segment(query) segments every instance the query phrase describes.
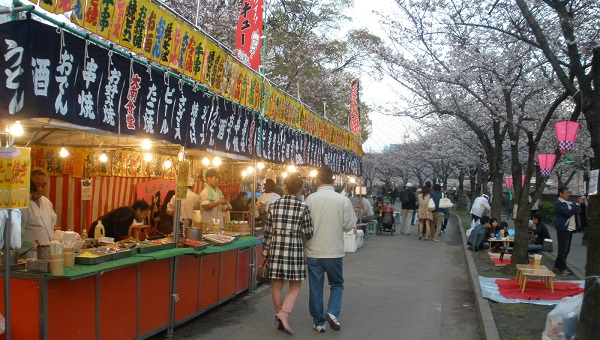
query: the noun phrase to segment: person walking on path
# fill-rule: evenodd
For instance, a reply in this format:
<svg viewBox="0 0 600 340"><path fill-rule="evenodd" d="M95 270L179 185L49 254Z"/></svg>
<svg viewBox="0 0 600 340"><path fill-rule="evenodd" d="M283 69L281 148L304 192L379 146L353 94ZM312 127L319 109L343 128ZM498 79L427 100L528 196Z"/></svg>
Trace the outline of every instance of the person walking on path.
<svg viewBox="0 0 600 340"><path fill-rule="evenodd" d="M417 199L418 205L418 209L417 216L419 220L419 229L418 231L419 235L418 240L425 236L425 240L429 240L430 230L430 224L433 217L432 212L428 210L428 204L430 197L429 193L429 189L426 185L421 188L421 193L419 194ZM425 234L423 234L423 229L425 225Z"/></svg>
<svg viewBox="0 0 600 340"><path fill-rule="evenodd" d="M340 324L338 320L341 311L343 286L343 281L344 233L352 230L355 226L356 219L351 201L346 197L335 192L333 184L333 173L329 167L323 166L318 171L316 179L318 186L318 190L306 198L305 203L309 208L314 230L313 237L307 241L305 250L307 258L307 263L309 278L309 310L312 317L315 331L322 333L326 331L325 320L329 323L333 330L340 330ZM324 277L326 273L330 287L330 295L326 311L324 311L323 302Z"/></svg>
<svg viewBox="0 0 600 340"><path fill-rule="evenodd" d="M412 183L407 183L403 191L400 196L402 201L402 218L401 216L402 227L400 231L401 233L406 235L410 235L410 226L413 222L411 220L416 209L416 196L412 188ZM406 197L402 198L404 194Z"/></svg>
<svg viewBox="0 0 600 340"><path fill-rule="evenodd" d="M578 211L578 207L568 200L571 192L567 186L561 186L558 191L559 197L554 206L555 216L555 226L557 234L558 251L553 270L555 273L563 275L571 275L571 271L567 268L567 259L570 249L573 232L576 230L576 220L575 216Z"/></svg>
<svg viewBox="0 0 600 340"><path fill-rule="evenodd" d="M271 279L271 293L276 315L276 324L278 329L289 334L294 333L288 321L300 292L301 281L306 279L303 239L310 239L313 235L312 221L308 207L297 197L304 184L302 179L297 173L286 177L284 195L279 199L270 204L264 236L263 256L268 259L270 265L268 274ZM282 296L284 280L288 280L289 290L284 300Z"/></svg>
<svg viewBox="0 0 600 340"><path fill-rule="evenodd" d="M475 221L476 224L480 218L484 215L487 215L491 210L491 208L489 202L489 197L485 194L481 195L481 196L476 198L473 203L470 212L472 216Z"/></svg>
<svg viewBox="0 0 600 340"><path fill-rule="evenodd" d="M439 207L440 201L442 197L441 188L440 184L433 184L433 191L430 195L435 203L435 208L432 213L432 217L433 217L432 221L433 225L431 230L432 236L433 241L438 242L438 240L441 230L444 218L444 211Z"/></svg>

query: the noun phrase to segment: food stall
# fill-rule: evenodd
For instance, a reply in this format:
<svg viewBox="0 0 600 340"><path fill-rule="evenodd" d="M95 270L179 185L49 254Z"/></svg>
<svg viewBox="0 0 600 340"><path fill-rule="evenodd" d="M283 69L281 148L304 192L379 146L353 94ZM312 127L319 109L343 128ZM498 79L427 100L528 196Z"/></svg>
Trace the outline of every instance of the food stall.
<svg viewBox="0 0 600 340"><path fill-rule="evenodd" d="M19 121L26 131L24 136L15 138L15 145L31 147L31 166L40 166L50 175L46 193L58 216L57 228L80 233L92 220L117 207L130 205L139 195L137 188L158 179L174 182L179 161L189 162L196 192L201 191L203 174L209 165L203 160L217 156L227 161L220 172L227 187L240 188L242 169L261 160L272 164L293 164L307 166L329 165L337 174L360 173L360 140L347 131L334 125L266 82L260 75L246 68L214 42L193 30L189 31L187 49L169 53L162 47L168 60L157 60L145 50L103 37L133 51L128 52L34 11L52 25L28 18L0 24L0 65L4 70L0 75L0 123L4 127ZM254 286L254 264L262 262L261 237L243 236L227 244L198 247L177 247L149 252L132 252L129 256L97 264L78 264L65 268L62 274L41 273L21 268L10 272L10 293L0 295L0 313L7 315L11 334L17 338L143 338L182 323ZM144 6L183 28L187 25L149 0L123 1L128 6ZM142 139L152 140L153 151L144 151L139 147ZM153 33L146 29L140 39L147 42ZM150 185L143 195L158 191ZM141 12L139 7L128 10L128 14ZM10 299L9 311L4 307L7 295ZM193 39L200 48L191 48ZM5 284L6 270L0 279ZM62 148L70 154L63 157Z"/></svg>

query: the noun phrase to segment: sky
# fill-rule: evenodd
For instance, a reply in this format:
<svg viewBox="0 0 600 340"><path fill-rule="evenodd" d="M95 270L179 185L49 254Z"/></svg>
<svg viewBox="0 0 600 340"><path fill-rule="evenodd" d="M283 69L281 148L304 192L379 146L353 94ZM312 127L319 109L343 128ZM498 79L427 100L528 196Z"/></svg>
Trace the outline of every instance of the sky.
<svg viewBox="0 0 600 340"><path fill-rule="evenodd" d="M369 72L367 71L357 75L361 80L361 87L360 100L374 109L369 114L372 124L372 132L367 140L363 144L363 150L366 152L381 152L386 145L393 144L400 144L406 141L404 137L406 132L411 135L411 126L415 125L409 118L394 117L384 114L375 108L379 103L385 103L394 102L396 96L393 89L400 90L399 86L395 84L393 80L389 79L378 80L369 76ZM393 0L355 0L354 8L347 13L353 18L352 25L353 28L367 28L370 32L383 37L383 32L379 27L379 23L377 18L371 11L377 11L389 13L390 9L397 8Z"/></svg>
<svg viewBox="0 0 600 340"><path fill-rule="evenodd" d="M414 125L411 120L404 118L387 116L376 109L369 113L372 123L372 132L363 145L364 152L379 152L383 151L384 147L390 144L399 144L407 140L403 137L407 131L411 135L411 125ZM397 8L393 0L354 0L354 7L346 13L352 17L352 23L346 28L368 28L373 34L383 35L383 33L379 28L379 24L376 16L371 13L375 10L389 13L390 9ZM398 87L392 80L386 79L380 80L370 77L368 69L360 74L355 75L361 79L361 87L360 100L373 108L379 104L385 102L393 102L395 95L392 88ZM10 6L13 0L0 0L0 5Z"/></svg>

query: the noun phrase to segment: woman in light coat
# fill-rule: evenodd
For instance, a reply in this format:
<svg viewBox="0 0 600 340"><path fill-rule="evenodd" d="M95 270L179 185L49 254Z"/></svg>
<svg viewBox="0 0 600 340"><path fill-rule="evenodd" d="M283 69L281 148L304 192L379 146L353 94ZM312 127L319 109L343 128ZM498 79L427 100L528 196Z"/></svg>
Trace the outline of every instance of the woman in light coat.
<svg viewBox="0 0 600 340"><path fill-rule="evenodd" d="M431 232L430 225L433 218L432 212L428 208L428 204L430 197L429 193L429 189L427 186L423 186L421 190L417 197L418 203L418 207L417 216L419 220L419 239L421 239L423 234L423 228L425 224L425 228L426 226L425 240L428 240Z"/></svg>

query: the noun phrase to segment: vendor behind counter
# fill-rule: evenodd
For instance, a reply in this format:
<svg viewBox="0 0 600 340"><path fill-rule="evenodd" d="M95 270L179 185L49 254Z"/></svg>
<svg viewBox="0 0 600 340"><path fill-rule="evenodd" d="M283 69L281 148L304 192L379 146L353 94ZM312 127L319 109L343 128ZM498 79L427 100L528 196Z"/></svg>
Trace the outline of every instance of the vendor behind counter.
<svg viewBox="0 0 600 340"><path fill-rule="evenodd" d="M124 239L129 236L129 227L135 223L142 223L148 214L149 206L145 201L141 200L133 203L132 207L121 207L113 210L107 213L93 222L88 232L89 237L93 237L98 219L101 220L105 230L105 236L114 238L116 241Z"/></svg>

